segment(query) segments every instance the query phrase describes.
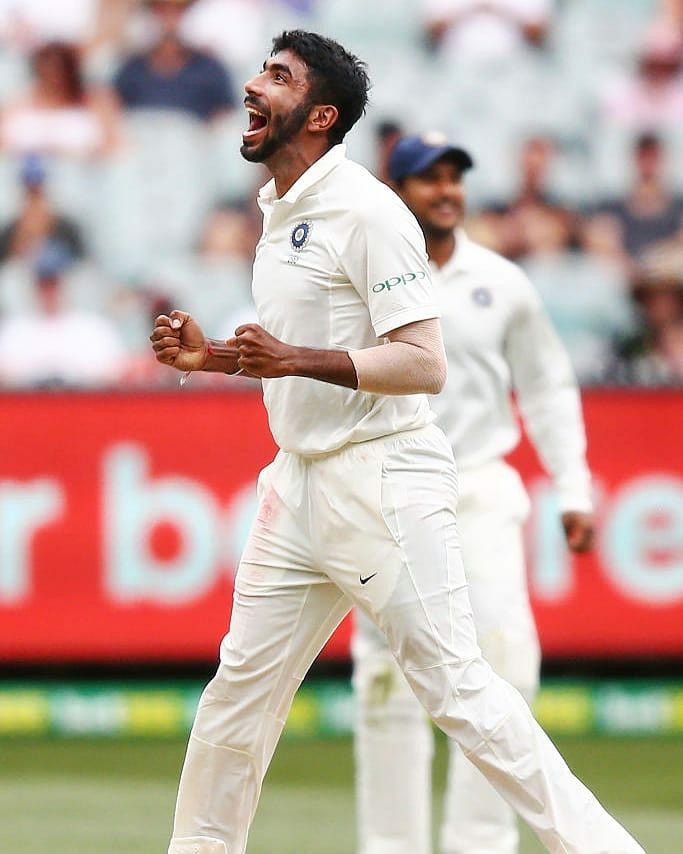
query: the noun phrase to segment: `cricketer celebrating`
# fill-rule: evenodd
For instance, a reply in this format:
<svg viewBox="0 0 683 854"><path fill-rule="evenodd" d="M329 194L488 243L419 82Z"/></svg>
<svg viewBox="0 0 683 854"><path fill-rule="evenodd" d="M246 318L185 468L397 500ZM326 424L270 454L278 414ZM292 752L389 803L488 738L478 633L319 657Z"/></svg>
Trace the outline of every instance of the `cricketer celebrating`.
<svg viewBox="0 0 683 854"><path fill-rule="evenodd" d="M262 783L297 687L328 637L354 604L363 610L382 631L415 693L438 725L456 741L553 852L634 854L643 850L572 773L532 716L522 696L493 672L478 649L455 524L456 474L450 445L433 422L425 394L442 390L446 365L422 231L398 196L346 157L342 139L364 112L369 84L364 65L332 40L298 30L279 35L261 72L245 85L249 125L240 151L247 160L265 163L274 177L258 194L265 225L256 253L252 287L259 323L241 326L227 343L207 340L196 322L182 311L158 317L151 337L158 360L182 370L239 371L262 379L271 429L281 451L259 477L259 508L237 572L230 631L221 644L219 668L201 696L180 781L170 854L243 854Z"/></svg>
<svg viewBox="0 0 683 854"><path fill-rule="evenodd" d="M556 485L568 546L577 552L589 549L593 535L589 471L585 459L585 439L578 389L566 354L522 269L471 241L461 228L465 210L464 174L474 165L469 153L436 134L401 138L390 156L389 173L396 190L418 220L426 238L436 302L439 306L448 366L448 381L432 405L457 459L459 484L458 527L478 641L485 659L530 702L537 690L540 660L538 640L527 593L522 528L530 505L519 476L502 458L518 443L519 433L511 402L513 388L530 436ZM355 685L359 702L356 738L358 830L361 854L427 854L431 849L431 784L432 730L380 632L368 617L359 612L353 645ZM449 773L440 848L443 854L515 854L519 847L515 813L451 739Z"/></svg>

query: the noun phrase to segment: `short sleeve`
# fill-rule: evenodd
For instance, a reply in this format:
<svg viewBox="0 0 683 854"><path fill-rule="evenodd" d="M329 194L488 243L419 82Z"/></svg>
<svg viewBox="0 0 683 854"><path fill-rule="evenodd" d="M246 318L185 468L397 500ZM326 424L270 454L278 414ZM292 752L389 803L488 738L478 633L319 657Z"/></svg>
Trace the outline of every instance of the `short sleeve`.
<svg viewBox="0 0 683 854"><path fill-rule="evenodd" d="M430 272L423 235L415 219L397 198L378 205L371 211L356 210L339 254L341 266L351 283L368 307L375 334L381 338L393 330L412 322L439 317L440 313L433 298Z"/></svg>

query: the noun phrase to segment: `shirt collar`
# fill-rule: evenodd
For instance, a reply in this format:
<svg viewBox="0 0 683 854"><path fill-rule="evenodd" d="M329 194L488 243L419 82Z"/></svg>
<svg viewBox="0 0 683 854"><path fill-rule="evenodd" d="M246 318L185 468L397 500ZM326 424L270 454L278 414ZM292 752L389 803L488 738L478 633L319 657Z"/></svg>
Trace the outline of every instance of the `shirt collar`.
<svg viewBox="0 0 683 854"><path fill-rule="evenodd" d="M293 204L308 190L324 178L340 163L346 158L346 144L339 143L330 149L304 172L281 199L278 199L274 179L271 180L259 190L258 199L260 207L271 206L278 202Z"/></svg>
<svg viewBox="0 0 683 854"><path fill-rule="evenodd" d="M455 230L455 240L456 238L455 250L444 266L438 272L441 274L461 273L466 271L468 267L468 260L472 243L463 228L460 227Z"/></svg>

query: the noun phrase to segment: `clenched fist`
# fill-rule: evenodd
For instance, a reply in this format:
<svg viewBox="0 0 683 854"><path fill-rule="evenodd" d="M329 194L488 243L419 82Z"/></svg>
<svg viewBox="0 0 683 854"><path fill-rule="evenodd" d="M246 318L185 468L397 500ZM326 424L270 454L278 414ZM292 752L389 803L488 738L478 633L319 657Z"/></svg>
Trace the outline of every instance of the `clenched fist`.
<svg viewBox="0 0 683 854"><path fill-rule="evenodd" d="M241 370L254 377L265 378L275 378L293 375L296 371L296 354L300 349L283 343L268 333L260 326L256 324L247 324L239 327L235 330L236 341L238 353L238 365Z"/></svg>
<svg viewBox="0 0 683 854"><path fill-rule="evenodd" d="M154 328L150 338L157 360L184 372L202 370L207 362L208 354L208 342L198 323L186 312L174 310L169 316L160 315L156 318Z"/></svg>

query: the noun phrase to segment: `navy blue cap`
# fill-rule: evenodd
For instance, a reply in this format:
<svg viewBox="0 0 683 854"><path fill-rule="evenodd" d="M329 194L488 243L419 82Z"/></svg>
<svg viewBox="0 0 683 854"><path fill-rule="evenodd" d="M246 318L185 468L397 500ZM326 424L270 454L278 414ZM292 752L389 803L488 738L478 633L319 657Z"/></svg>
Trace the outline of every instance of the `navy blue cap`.
<svg viewBox="0 0 683 854"><path fill-rule="evenodd" d="M41 156L37 154L28 154L23 158L20 169L20 174L22 182L31 187L39 186L44 183L46 176L45 164Z"/></svg>
<svg viewBox="0 0 683 854"><path fill-rule="evenodd" d="M400 139L391 151L388 166L389 175L392 181L399 182L409 176L419 174L427 169L443 157L450 157L463 172L473 167L474 161L467 151L459 147L449 144L445 135L438 133L428 133L423 135L407 136Z"/></svg>

